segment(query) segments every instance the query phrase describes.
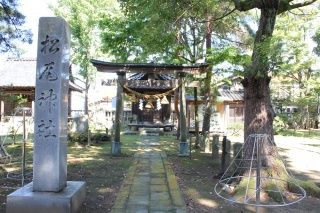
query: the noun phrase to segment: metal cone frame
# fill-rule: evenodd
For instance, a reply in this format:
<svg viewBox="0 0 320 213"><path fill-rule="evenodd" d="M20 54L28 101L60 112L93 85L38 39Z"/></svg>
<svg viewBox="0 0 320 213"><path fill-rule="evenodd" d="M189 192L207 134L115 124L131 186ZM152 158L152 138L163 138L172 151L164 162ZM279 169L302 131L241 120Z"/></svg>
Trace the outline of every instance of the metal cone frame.
<svg viewBox="0 0 320 213"><path fill-rule="evenodd" d="M265 159L262 153L262 147L268 143L274 144L267 134L250 134L240 149L234 154L234 158L214 188L215 193L220 197L230 202L255 206L257 207L261 206L272 207L287 206L301 201L306 195L305 191L284 167L280 177L274 177L266 172L264 172L266 168L262 163ZM276 149L273 154L274 160L284 163ZM289 184L295 188L294 192L289 191L286 187L281 187Z"/></svg>

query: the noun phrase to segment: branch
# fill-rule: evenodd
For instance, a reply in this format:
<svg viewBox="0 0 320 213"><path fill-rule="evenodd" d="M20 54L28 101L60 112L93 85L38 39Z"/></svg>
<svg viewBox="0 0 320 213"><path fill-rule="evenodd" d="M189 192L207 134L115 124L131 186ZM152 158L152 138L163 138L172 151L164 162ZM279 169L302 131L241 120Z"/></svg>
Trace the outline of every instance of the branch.
<svg viewBox="0 0 320 213"><path fill-rule="evenodd" d="M298 76L297 78L293 73L287 73L287 75L286 76L298 82L299 82Z"/></svg>
<svg viewBox="0 0 320 213"><path fill-rule="evenodd" d="M260 4L260 0L245 0L247 1L239 0L233 0L235 7L236 10L241 11L247 11L255 8L259 8Z"/></svg>
<svg viewBox="0 0 320 213"><path fill-rule="evenodd" d="M175 57L178 57L190 63L192 63L192 61L191 60L187 58L182 55L177 55L169 51L167 51L167 53Z"/></svg>
<svg viewBox="0 0 320 213"><path fill-rule="evenodd" d="M212 20L213 21L217 21L224 18L225 17L231 14L236 11L236 8L235 8L230 11L226 13L222 16Z"/></svg>
<svg viewBox="0 0 320 213"><path fill-rule="evenodd" d="M236 8L232 9L231 11L227 12L220 17L216 18L217 19L207 20L201 21L197 21L197 23L200 23L213 22L220 20L231 14L237 10Z"/></svg>
<svg viewBox="0 0 320 213"><path fill-rule="evenodd" d="M309 15L311 14L306 14L302 11L301 10L300 8L299 10L301 13L300 14L292 12L293 11L287 11L290 13L296 16L300 16Z"/></svg>
<svg viewBox="0 0 320 213"><path fill-rule="evenodd" d="M236 44L245 46L249 46L250 44L234 40L221 35L216 33L212 33L219 38L219 39L231 42Z"/></svg>
<svg viewBox="0 0 320 213"><path fill-rule="evenodd" d="M289 2L292 2L290 1L285 2L280 1L279 9L278 10L278 14L298 8L310 5L318 0L308 0L306 1L290 5ZM282 4L280 3L282 2Z"/></svg>
<svg viewBox="0 0 320 213"><path fill-rule="evenodd" d="M5 4L2 3L4 2L0 2L1 6L2 6L3 10L7 16L9 20L10 23L10 20L13 26L14 26L17 31L18 31L18 29L14 20L13 20L11 16L7 10L7 8Z"/></svg>
<svg viewBox="0 0 320 213"><path fill-rule="evenodd" d="M187 13L190 9L191 7L192 9L193 5L192 3L187 9L186 7L186 11L185 9L180 16L178 16L174 22L174 25L183 17L185 13Z"/></svg>

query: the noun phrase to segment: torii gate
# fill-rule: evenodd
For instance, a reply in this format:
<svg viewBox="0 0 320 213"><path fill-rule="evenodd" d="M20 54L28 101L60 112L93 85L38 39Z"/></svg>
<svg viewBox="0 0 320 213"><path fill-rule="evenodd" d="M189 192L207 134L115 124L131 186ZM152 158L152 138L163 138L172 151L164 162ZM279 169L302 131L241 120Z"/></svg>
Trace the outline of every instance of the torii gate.
<svg viewBox="0 0 320 213"><path fill-rule="evenodd" d="M117 73L118 78L117 85L116 111L115 118L115 132L114 139L112 142L112 155L121 155L121 150L120 135L123 110L123 86L126 80L126 73L137 73L170 74L177 74L179 78L179 91L180 114L179 118L180 128L179 153L179 156L189 156L187 138L188 134L186 118L186 109L185 86L185 78L187 74L200 74L206 71L208 64L190 65L183 65L161 64L149 63L145 64L131 63L115 63L107 62L96 60L91 60L91 63L96 67L99 72L113 73Z"/></svg>

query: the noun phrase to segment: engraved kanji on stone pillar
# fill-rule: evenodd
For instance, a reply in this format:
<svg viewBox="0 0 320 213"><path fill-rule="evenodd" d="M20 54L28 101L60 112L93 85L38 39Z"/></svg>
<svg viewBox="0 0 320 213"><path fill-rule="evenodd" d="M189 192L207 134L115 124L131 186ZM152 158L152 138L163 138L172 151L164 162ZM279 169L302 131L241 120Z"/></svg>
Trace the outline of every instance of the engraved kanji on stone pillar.
<svg viewBox="0 0 320 213"><path fill-rule="evenodd" d="M61 190L66 186L67 176L67 112L68 108L69 64L70 55L69 51L70 47L70 33L68 25L62 18L56 17L41 17L39 24L36 81L35 101L34 150L34 166L33 171L34 175L33 186L33 191L40 191L57 192Z"/></svg>

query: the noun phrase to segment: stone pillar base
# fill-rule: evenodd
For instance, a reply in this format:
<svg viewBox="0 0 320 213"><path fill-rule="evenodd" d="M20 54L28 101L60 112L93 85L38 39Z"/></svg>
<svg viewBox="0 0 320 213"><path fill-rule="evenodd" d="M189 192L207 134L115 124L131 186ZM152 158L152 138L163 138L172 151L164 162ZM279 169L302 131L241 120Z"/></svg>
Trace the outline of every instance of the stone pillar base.
<svg viewBox="0 0 320 213"><path fill-rule="evenodd" d="M188 142L180 142L179 145L179 156L181 157L185 157L189 156L190 152L189 154Z"/></svg>
<svg viewBox="0 0 320 213"><path fill-rule="evenodd" d="M120 142L117 142L113 141L112 144L112 155L117 156L121 154L121 146Z"/></svg>
<svg viewBox="0 0 320 213"><path fill-rule="evenodd" d="M9 213L67 213L74 213L79 212L83 203L85 199L86 190L86 186L85 182L68 181L66 187L61 191L57 193L53 192L33 192L33 183L30 183L12 193L7 196L7 203L6 212Z"/></svg>

